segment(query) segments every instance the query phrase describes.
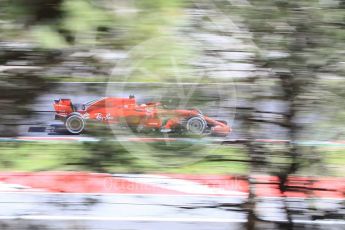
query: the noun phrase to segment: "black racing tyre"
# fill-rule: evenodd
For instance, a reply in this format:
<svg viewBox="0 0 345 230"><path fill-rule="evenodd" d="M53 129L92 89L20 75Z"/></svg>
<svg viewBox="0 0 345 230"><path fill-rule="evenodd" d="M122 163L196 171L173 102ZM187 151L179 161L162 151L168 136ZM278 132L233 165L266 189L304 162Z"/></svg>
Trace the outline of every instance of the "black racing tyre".
<svg viewBox="0 0 345 230"><path fill-rule="evenodd" d="M65 121L65 126L69 133L70 132L72 134L79 134L84 131L85 126L85 122L83 118L78 113L74 113L70 115L69 115Z"/></svg>
<svg viewBox="0 0 345 230"><path fill-rule="evenodd" d="M191 134L195 134L199 135L203 134L207 126L207 123L204 118L203 118L199 116L194 116L196 117L192 117L187 120L186 125L187 132Z"/></svg>

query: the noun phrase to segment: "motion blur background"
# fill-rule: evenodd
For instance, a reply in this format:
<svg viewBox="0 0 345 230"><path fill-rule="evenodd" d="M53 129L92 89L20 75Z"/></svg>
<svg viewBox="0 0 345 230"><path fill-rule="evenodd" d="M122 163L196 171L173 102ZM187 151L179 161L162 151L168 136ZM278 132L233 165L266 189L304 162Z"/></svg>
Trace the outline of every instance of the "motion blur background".
<svg viewBox="0 0 345 230"><path fill-rule="evenodd" d="M302 0L298 1L278 0L129 0L0 0L0 137L0 171L88 171L118 173L182 173L243 175L252 183L248 204L244 209L248 214L248 228L253 228L258 218L255 212L255 180L250 180L253 175L261 174L276 175L279 179L279 188L282 193L294 189L286 184L290 175L310 177L321 176L344 177L345 100L345 0ZM121 138L109 128L100 124L90 124L89 133L80 136L94 140L68 141L19 141L18 137L42 137L63 136L67 134L43 132L28 132L32 126L49 127L54 123L53 100L60 98L72 98L73 102L82 103L105 96L125 96L135 94L139 102L159 101L173 108L181 106L201 109L206 115L228 121L234 131L224 139L178 137L174 143L142 143L125 140L127 133L121 133ZM343 205L332 207L326 212L334 214L332 218L344 220L345 211ZM316 211L313 205L301 211L306 215ZM298 190L310 194L310 189L302 186ZM295 214L286 205L287 216ZM153 134L134 134L139 138L149 136ZM317 216L327 218L322 209ZM290 223L283 226L292 228L294 224ZM164 134L153 137L168 138Z"/></svg>

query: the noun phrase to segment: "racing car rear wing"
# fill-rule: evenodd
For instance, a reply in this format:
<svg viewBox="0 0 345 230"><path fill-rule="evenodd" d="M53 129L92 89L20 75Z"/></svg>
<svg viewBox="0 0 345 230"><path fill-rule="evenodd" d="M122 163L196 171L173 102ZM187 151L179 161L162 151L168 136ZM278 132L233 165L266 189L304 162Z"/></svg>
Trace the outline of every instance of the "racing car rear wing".
<svg viewBox="0 0 345 230"><path fill-rule="evenodd" d="M56 114L56 118L66 117L69 114L73 112L73 108L72 103L70 99L60 99L58 100L54 100L54 107Z"/></svg>

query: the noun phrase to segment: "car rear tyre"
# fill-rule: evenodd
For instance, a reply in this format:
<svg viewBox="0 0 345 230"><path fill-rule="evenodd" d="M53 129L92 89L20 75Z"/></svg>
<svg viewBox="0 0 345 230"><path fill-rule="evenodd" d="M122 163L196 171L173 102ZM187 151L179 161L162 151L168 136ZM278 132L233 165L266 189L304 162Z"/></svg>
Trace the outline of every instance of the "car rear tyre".
<svg viewBox="0 0 345 230"><path fill-rule="evenodd" d="M78 114L72 114L67 118L65 122L65 126L68 131L69 132L73 134L79 134L84 130L85 126L85 122L83 118Z"/></svg>
<svg viewBox="0 0 345 230"><path fill-rule="evenodd" d="M186 128L188 132L188 133L192 134L196 134L200 135L203 134L207 126L207 122L201 117L196 116L189 119L188 120L186 124Z"/></svg>

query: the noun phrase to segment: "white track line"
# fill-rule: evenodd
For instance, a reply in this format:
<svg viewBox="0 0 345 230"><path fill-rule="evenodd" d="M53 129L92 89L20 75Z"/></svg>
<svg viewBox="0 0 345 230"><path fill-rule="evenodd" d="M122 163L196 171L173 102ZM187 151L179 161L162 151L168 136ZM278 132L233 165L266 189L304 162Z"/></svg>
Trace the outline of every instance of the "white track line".
<svg viewBox="0 0 345 230"><path fill-rule="evenodd" d="M97 216L87 216L65 215L25 215L23 216L0 216L0 220L33 220L56 221L112 221L121 222L125 221L140 222L171 222L192 223L190 222L199 223L245 223L248 221L245 219L240 219L218 218L199 218L187 217L183 218L165 217L135 217L137 216L129 217L119 217ZM345 220L293 220L294 223L302 224L337 225L345 225ZM277 220L274 222L288 222L285 220Z"/></svg>
<svg viewBox="0 0 345 230"><path fill-rule="evenodd" d="M243 223L247 221L244 219L238 219L216 218L176 218L170 217L166 218L162 217L135 217L137 216L129 217L119 217L97 216L78 216L72 215L74 216L46 215L26 215L24 216L0 216L0 220L34 220L57 221L80 221L84 220L85 221L134 221L157 222L195 222L218 223L232 223L236 222L239 223Z"/></svg>
<svg viewBox="0 0 345 230"><path fill-rule="evenodd" d="M212 187L194 181L182 179L178 179L171 177L160 175L153 175L147 174L138 176L134 174L135 175L125 174L127 175L119 174L113 174L113 176L121 178L132 182L149 185L165 189L186 193L191 194L195 194L206 195L210 194L215 195L225 195L240 196L244 196L248 194L246 193L234 190L227 190L222 188L216 187Z"/></svg>
<svg viewBox="0 0 345 230"><path fill-rule="evenodd" d="M9 192L9 193L21 191L22 192L35 192L44 191L41 189L35 189L31 187L23 185L18 184L8 183L1 181L0 182L0 196L2 192L3 193Z"/></svg>
<svg viewBox="0 0 345 230"><path fill-rule="evenodd" d="M0 196L4 194L16 195L20 194L21 195L40 195L38 196L47 195L70 196L122 196L155 197L157 198L162 197L175 197L173 198L184 197L217 198L239 198L235 196L214 195L210 194L211 195L195 194L152 194L130 193L92 193L58 192L47 192L39 190L20 191L16 191L0 191ZM338 202L344 201L345 198L317 197L304 197L306 198L300 197L288 197L285 199L298 200L315 200L315 199L319 200L340 201ZM265 196L267 197L257 197L263 200L267 199L274 200L278 199L280 200L286 198L280 197ZM247 197L242 197L245 198Z"/></svg>

